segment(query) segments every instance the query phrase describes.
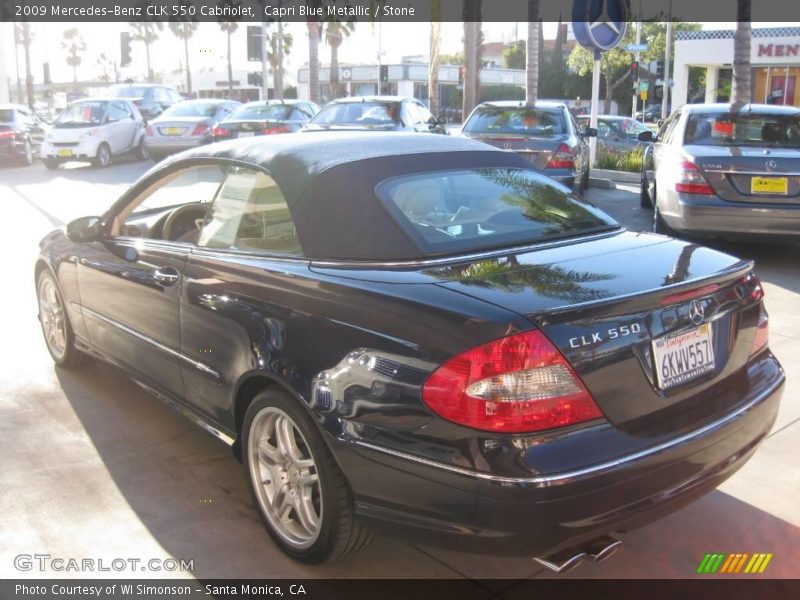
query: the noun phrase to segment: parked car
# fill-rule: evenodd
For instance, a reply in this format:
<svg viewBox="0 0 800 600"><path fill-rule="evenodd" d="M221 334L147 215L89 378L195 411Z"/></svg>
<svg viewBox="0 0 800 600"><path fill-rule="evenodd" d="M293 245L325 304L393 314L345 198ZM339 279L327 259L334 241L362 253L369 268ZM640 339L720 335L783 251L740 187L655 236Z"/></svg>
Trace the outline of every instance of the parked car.
<svg viewBox="0 0 800 600"><path fill-rule="evenodd" d="M643 122L655 122L661 118L662 112L662 108L661 104L651 104L643 110L636 113L636 120Z"/></svg>
<svg viewBox="0 0 800 600"><path fill-rule="evenodd" d="M412 131L426 133L449 134L444 119L436 119L421 102L413 98L390 96L355 96L334 100L325 105L306 127L306 131L343 130L372 131Z"/></svg>
<svg viewBox="0 0 800 600"><path fill-rule="evenodd" d="M145 119L155 118L170 107L179 102L183 101L183 97L171 87L160 84L144 83L114 84L107 89L107 97L123 98L132 99Z"/></svg>
<svg viewBox="0 0 800 600"><path fill-rule="evenodd" d="M188 100L174 105L167 109L158 117L150 121L146 128L146 141L152 159L157 162L167 155L189 148L213 142L217 139L215 132L221 121L228 117L240 107L241 103L234 101L215 99L200 99L198 100Z"/></svg>
<svg viewBox="0 0 800 600"><path fill-rule="evenodd" d="M49 129L49 125L42 120L37 114L26 107L14 104L0 104L0 159L4 162L11 161L27 165L31 165L35 156L38 155L42 140Z"/></svg>
<svg viewBox="0 0 800 600"><path fill-rule="evenodd" d="M577 187L581 194L588 186L590 169L589 148L585 138L597 133L592 129L581 130L572 114L565 104L538 100L533 108L520 101L484 102L475 108L462 127L462 134L500 148L513 151L524 157L532 167L569 188Z"/></svg>
<svg viewBox="0 0 800 600"><path fill-rule="evenodd" d="M146 160L150 155L145 139L145 122L133 102L127 99L102 99L92 98L71 103L56 119L41 145L41 156L47 169L56 169L61 163L69 161L91 161L95 167L106 167L115 156L133 152L139 160Z"/></svg>
<svg viewBox="0 0 800 600"><path fill-rule="evenodd" d="M404 133L332 133L276 135L203 146L169 158L141 178L101 217L83 217L45 237L35 269L40 318L47 346L56 363L66 368L92 355L113 363L227 443L243 461L256 507L276 544L294 559L317 563L365 546L373 529L401 538L480 552L532 556L558 571L584 558L604 559L620 542L609 535L672 512L713 489L745 463L772 427L785 377L768 346L763 291L750 263L691 243L626 230L608 216L535 170L525 158L465 138Z"/></svg>
<svg viewBox="0 0 800 600"><path fill-rule="evenodd" d="M610 159L618 159L635 151L643 151L649 143L640 141L638 137L641 133L653 131L644 124L628 117L608 115L599 115L597 121L597 135L596 156L597 160ZM588 116L581 116L576 119L582 130L589 128L590 120Z"/></svg>
<svg viewBox="0 0 800 600"><path fill-rule="evenodd" d="M745 235L778 236L800 239L800 108L771 105L747 105L734 115L729 104L684 105L669 116L656 136L642 133L641 139L655 142L646 156L645 167L642 171L641 205L654 208L653 231L720 237Z"/></svg>
<svg viewBox="0 0 800 600"><path fill-rule="evenodd" d="M319 106L315 103L309 101L288 99L250 102L241 106L221 123L214 131L215 137L219 139L232 138L237 138L298 132L319 110Z"/></svg>

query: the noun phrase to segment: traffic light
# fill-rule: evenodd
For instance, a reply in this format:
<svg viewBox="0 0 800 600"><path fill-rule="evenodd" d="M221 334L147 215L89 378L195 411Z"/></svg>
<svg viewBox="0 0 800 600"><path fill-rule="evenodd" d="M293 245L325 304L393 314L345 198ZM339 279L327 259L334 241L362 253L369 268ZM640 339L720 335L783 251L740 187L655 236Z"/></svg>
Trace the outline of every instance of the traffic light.
<svg viewBox="0 0 800 600"><path fill-rule="evenodd" d="M131 51L131 38L129 32L122 32L120 35L120 67L126 67L132 62Z"/></svg>
<svg viewBox="0 0 800 600"><path fill-rule="evenodd" d="M247 61L261 61L263 53L262 46L262 41L261 26L247 26Z"/></svg>
<svg viewBox="0 0 800 600"><path fill-rule="evenodd" d="M380 82L382 83L386 83L389 81L388 70L388 65L381 65L380 68Z"/></svg>
<svg viewBox="0 0 800 600"><path fill-rule="evenodd" d="M639 73L639 62L635 61L631 62L630 70L631 75L634 79L638 79Z"/></svg>
<svg viewBox="0 0 800 600"><path fill-rule="evenodd" d="M657 61L656 62L656 71L655 73L657 77L663 77L664 73L664 62L663 60L659 60Z"/></svg>
<svg viewBox="0 0 800 600"><path fill-rule="evenodd" d="M248 72L247 77L247 81L249 85L258 87L262 87L262 74L259 72Z"/></svg>

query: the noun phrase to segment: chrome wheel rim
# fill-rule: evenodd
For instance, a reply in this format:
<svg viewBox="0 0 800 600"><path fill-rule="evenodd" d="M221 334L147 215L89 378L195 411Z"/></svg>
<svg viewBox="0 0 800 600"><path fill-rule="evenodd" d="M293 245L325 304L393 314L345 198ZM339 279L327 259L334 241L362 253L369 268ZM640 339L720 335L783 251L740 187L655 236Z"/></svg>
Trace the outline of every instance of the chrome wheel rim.
<svg viewBox="0 0 800 600"><path fill-rule="evenodd" d="M42 282L39 292L39 316L46 343L52 354L58 359L63 358L67 347L66 324L64 308L54 282L49 278L45 278Z"/></svg>
<svg viewBox="0 0 800 600"><path fill-rule="evenodd" d="M261 509L272 529L286 544L297 549L306 549L318 539L321 526L323 510L322 494L316 464L307 441L293 420L283 411L274 407L268 407L261 410L252 421L248 443L249 469L256 496Z"/></svg>

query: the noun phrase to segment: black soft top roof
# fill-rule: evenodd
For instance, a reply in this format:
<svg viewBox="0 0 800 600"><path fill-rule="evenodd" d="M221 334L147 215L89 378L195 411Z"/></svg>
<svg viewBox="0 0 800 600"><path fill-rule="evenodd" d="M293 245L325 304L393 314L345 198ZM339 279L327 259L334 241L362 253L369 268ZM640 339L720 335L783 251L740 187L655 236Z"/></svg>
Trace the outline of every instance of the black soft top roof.
<svg viewBox="0 0 800 600"><path fill-rule="evenodd" d="M206 158L231 160L252 165L267 170L280 187L290 208L305 255L311 259L364 261L421 259L428 257L394 220L375 195L375 187L383 181L398 176L434 171L482 168L531 168L530 164L515 153L501 150L468 138L416 133L338 132L319 132L312 135L303 133L262 136L210 145L184 152L168 160L166 167L172 162Z"/></svg>

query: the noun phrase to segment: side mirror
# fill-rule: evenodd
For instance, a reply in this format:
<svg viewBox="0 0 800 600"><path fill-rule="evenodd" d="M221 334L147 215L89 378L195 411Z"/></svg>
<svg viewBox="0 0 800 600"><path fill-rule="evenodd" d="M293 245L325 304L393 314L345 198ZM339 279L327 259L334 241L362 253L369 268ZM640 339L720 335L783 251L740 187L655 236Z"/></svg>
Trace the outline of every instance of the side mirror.
<svg viewBox="0 0 800 600"><path fill-rule="evenodd" d="M97 241L101 239L103 234L101 217L90 217L81 217L70 222L67 226L67 237L72 241L78 243L85 243Z"/></svg>
<svg viewBox="0 0 800 600"><path fill-rule="evenodd" d="M582 135L584 138L591 137L597 137L597 129L595 128L587 127L583 130Z"/></svg>
<svg viewBox="0 0 800 600"><path fill-rule="evenodd" d="M664 119L659 118L656 122L657 126L659 129L663 126L664 122Z"/></svg>
<svg viewBox="0 0 800 600"><path fill-rule="evenodd" d="M638 141L645 142L654 142L656 138L655 134L651 131L645 131L640 133L637 137Z"/></svg>

